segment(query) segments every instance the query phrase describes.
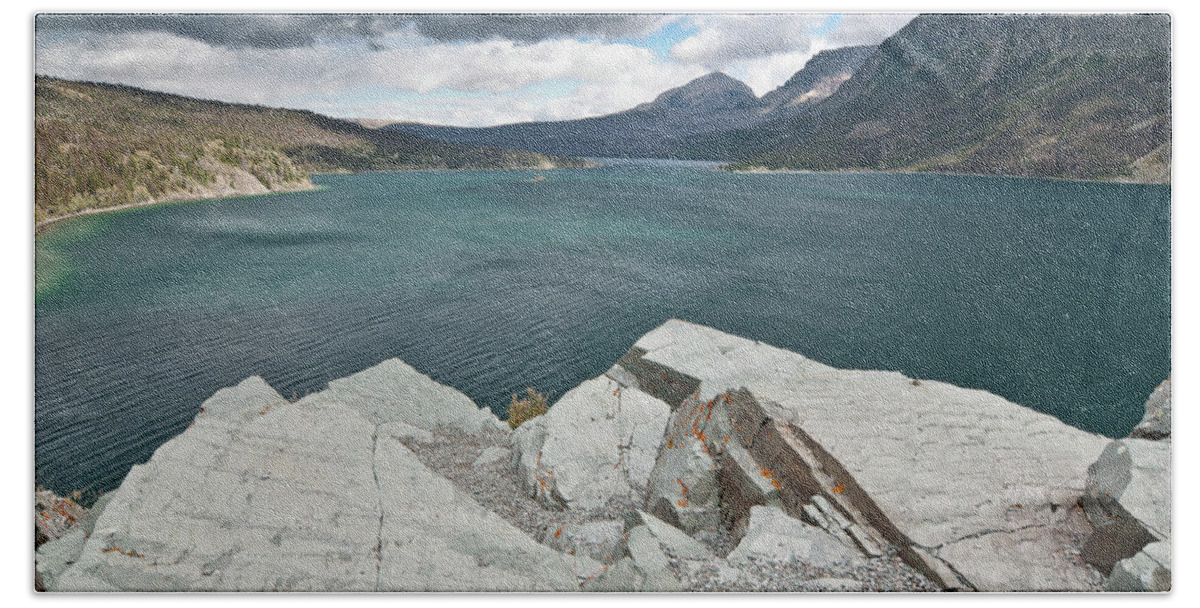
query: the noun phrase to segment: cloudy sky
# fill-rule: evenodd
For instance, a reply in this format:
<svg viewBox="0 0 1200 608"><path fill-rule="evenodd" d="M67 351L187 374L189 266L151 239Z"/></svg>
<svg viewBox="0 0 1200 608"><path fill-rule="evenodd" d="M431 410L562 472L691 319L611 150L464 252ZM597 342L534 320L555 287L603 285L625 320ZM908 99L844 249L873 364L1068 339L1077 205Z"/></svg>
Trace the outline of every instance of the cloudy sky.
<svg viewBox="0 0 1200 608"><path fill-rule="evenodd" d="M847 45L876 44L910 21L912 14L731 14L351 15L290 14L160 15L38 15L35 30L36 73L72 79L119 83L202 98L307 109L338 117L362 117L461 125L489 125L531 120L560 120L622 111L710 71L721 70L749 84L759 96L782 83L818 51Z"/></svg>

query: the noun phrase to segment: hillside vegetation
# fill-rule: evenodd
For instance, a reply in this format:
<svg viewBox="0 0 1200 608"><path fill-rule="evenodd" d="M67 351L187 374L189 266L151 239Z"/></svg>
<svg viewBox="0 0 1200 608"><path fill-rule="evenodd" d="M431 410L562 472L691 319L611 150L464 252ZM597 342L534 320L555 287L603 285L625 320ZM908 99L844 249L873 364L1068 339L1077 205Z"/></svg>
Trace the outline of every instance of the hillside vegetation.
<svg viewBox="0 0 1200 608"><path fill-rule="evenodd" d="M381 131L309 112L205 101L128 87L37 77L35 81L35 223L40 223L80 211L146 202L250 194L310 188L309 173L418 169L556 168L585 166L585 161L510 150L445 143L398 132Z"/></svg>

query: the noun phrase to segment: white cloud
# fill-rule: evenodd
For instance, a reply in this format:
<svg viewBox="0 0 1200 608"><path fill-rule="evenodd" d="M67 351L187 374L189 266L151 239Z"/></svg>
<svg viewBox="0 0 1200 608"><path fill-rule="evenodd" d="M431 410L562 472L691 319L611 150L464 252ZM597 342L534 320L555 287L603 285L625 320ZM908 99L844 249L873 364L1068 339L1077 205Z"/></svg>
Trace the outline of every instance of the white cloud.
<svg viewBox="0 0 1200 608"><path fill-rule="evenodd" d="M194 34L174 33L162 29L82 30L66 34L56 28L39 28L36 39L36 72L70 79L112 82L207 99L307 109L342 117L358 116L449 124L486 125L533 120L561 120L623 111L710 71L722 70L744 81L760 96L784 82L817 51L835 45L876 43L906 23L913 15L846 14L837 29L820 39L812 31L826 23L828 14L808 14L647 16L639 21L582 21L590 27L631 28L673 20L698 31L674 44L666 58L647 47L609 40L554 36L534 41L516 41L491 35L479 40L439 41L428 37L412 21L365 38L317 37L305 45L226 44ZM557 28L583 27L563 19ZM525 26L515 20L504 27Z"/></svg>
<svg viewBox="0 0 1200 608"><path fill-rule="evenodd" d="M322 45L278 49L221 47L165 33L138 33L41 45L37 54L37 72L70 79L112 82L201 98L309 109L339 116L351 116L368 109L371 117L455 124L483 125L526 120L558 120L615 112L651 99L666 88L680 85L704 73L702 67L661 60L654 52L633 45L564 39L522 44L500 39L471 43L435 43L426 39L390 39L391 48L377 51L364 46ZM441 95L414 104L411 95L395 102L363 101L356 98L371 87ZM536 84L563 79L580 83L559 97L546 98Z"/></svg>
<svg viewBox="0 0 1200 608"><path fill-rule="evenodd" d="M815 44L809 50L774 54L731 62L726 69L728 73L749 85L756 95L761 96L778 87L805 65L809 59L819 51L821 47Z"/></svg>
<svg viewBox="0 0 1200 608"><path fill-rule="evenodd" d="M642 82L678 81L681 75L698 74L697 69L661 60L650 50L626 44L560 39L522 45L505 39L463 44L432 44L419 47L389 50L374 54L369 61L370 74L363 75L372 81L403 86L419 92L426 92L445 88L466 91L502 92L515 90L534 83L570 77L589 82L604 82L616 87L636 85Z"/></svg>
<svg viewBox="0 0 1200 608"><path fill-rule="evenodd" d="M808 50L813 38L811 31L824 23L829 16L824 14L804 13L796 14L738 15L725 14L693 16L690 24L701 29L698 33L680 42L671 51L672 57L684 62L702 64L718 70L734 61Z"/></svg>
<svg viewBox="0 0 1200 608"><path fill-rule="evenodd" d="M828 37L828 42L832 47L879 44L885 39L900 29L915 17L915 13L852 13L843 15L841 23Z"/></svg>

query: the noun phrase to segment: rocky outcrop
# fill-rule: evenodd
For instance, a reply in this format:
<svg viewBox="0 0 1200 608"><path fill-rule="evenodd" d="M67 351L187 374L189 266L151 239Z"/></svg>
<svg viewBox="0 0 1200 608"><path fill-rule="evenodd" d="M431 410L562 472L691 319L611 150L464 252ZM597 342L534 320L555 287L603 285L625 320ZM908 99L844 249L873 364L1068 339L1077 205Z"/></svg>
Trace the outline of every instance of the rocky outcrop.
<svg viewBox="0 0 1200 608"><path fill-rule="evenodd" d="M783 509L798 520L815 497L823 498L847 523L844 530L866 553L889 545L945 588L991 590L1064 590L1093 588L1093 572L1070 552L1089 526L1074 507L1084 488L1087 467L1100 453L1108 441L983 391L965 389L939 382L914 380L894 372L839 370L783 350L681 321L670 321L640 339L622 362L646 391L665 399L687 386L694 405L727 407L732 436L754 461L741 465L742 473L722 477L741 480L737 494L755 495L744 469L757 469L771 484ZM760 484L759 495L772 494Z"/></svg>
<svg viewBox="0 0 1200 608"><path fill-rule="evenodd" d="M423 466L398 437L411 435L413 428L463 433L502 429L462 395L435 383L400 362L391 361L331 385L328 390L290 404L257 377L220 391L204 403L191 429L160 447L148 463L134 467L97 518L91 532L73 540L79 552L71 557L62 542L43 545L38 567L49 589L63 591L254 591L277 590L316 591L469 590L516 591L577 589L574 561L532 539Z"/></svg>
<svg viewBox="0 0 1200 608"><path fill-rule="evenodd" d="M71 498L59 496L48 490L38 488L35 492L34 498L35 536L35 547L41 545L46 542L60 538L73 526L85 518L88 514L88 510Z"/></svg>
<svg viewBox="0 0 1200 608"><path fill-rule="evenodd" d="M1158 386L1145 404L1146 415L1128 438L1112 441L1089 468L1085 494L1080 501L1094 529L1083 550L1083 557L1107 576L1106 589L1116 591L1169 591L1171 583L1171 402L1170 379Z"/></svg>
<svg viewBox="0 0 1200 608"><path fill-rule="evenodd" d="M835 369L790 352L685 322L670 321L646 335L609 371L569 391L543 414L512 430L470 400L395 359L329 384L327 389L290 404L258 377L220 391L204 403L192 426L140 465L79 524L38 550L38 573L49 590L586 591L777 590L1096 590L1103 584L1111 590L1162 590L1170 587L1169 439L1108 441L988 393L886 372ZM494 475L504 483L478 491Z"/></svg>

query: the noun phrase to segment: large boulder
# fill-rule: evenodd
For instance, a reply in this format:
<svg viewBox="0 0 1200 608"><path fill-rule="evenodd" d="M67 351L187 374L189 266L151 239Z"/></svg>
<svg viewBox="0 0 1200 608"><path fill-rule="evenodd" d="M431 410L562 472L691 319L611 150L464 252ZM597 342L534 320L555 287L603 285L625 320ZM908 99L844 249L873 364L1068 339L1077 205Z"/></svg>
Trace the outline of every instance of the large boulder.
<svg viewBox="0 0 1200 608"><path fill-rule="evenodd" d="M720 500L717 459L719 455L707 432L712 433L711 414L712 402L705 403L688 400L673 414L650 476L646 504L649 511L690 533L706 530L715 531L721 526Z"/></svg>
<svg viewBox="0 0 1200 608"><path fill-rule="evenodd" d="M636 388L626 386L605 375L587 381L571 390L550 407L548 412L521 425L512 435L513 458L528 493L548 505L584 509L600 508L615 500L626 503L639 502L644 494L670 412L668 405Z"/></svg>
<svg viewBox="0 0 1200 608"><path fill-rule="evenodd" d="M687 534L668 523L642 510L630 511L625 522L627 530L643 525L658 542L661 549L671 557L684 559L703 559L709 557L711 553L707 547Z"/></svg>
<svg viewBox="0 0 1200 608"><path fill-rule="evenodd" d="M464 591L576 590L578 574L572 560L536 542L426 468L394 435L386 432L390 400L346 392L357 405L348 405L329 393L289 404L259 378L252 378L235 387L223 389L205 403L193 426L158 449L149 462L134 467L104 507L88 536L74 540L65 557L58 542L45 544L43 552L56 558L38 564L51 591ZM446 392L435 389L424 402L440 403ZM410 417L415 424L453 419ZM420 399L419 391L410 384L407 398ZM488 428L482 417L477 428Z"/></svg>
<svg viewBox="0 0 1200 608"><path fill-rule="evenodd" d="M796 519L815 496L822 496L852 524L846 530L862 539L864 548L893 544L909 562L943 587L993 591L1081 590L1094 588L1094 575L1067 550L1087 528L1087 521L1072 508L1082 494L1088 465L1095 460L1109 440L1068 426L1051 416L1014 404L996 395L934 381L918 381L895 372L844 370L832 368L792 352L674 319L640 338L621 365L636 376L640 387L663 399L676 398L686 386L700 402L728 394L732 434L758 465L776 481L780 507Z"/></svg>

